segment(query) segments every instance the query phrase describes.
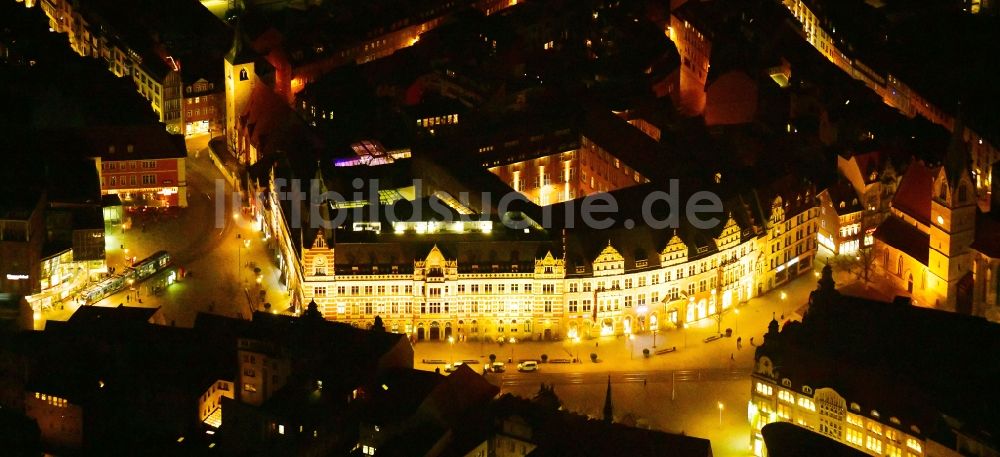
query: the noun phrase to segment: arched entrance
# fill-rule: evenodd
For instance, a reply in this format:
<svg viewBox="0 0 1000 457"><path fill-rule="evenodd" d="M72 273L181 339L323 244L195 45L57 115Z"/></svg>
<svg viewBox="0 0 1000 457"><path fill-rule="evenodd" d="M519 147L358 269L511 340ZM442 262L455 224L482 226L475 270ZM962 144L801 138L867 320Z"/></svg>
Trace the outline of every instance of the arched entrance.
<svg viewBox="0 0 1000 457"><path fill-rule="evenodd" d="M465 325L463 320L459 320L457 330L458 336L457 340L460 341L465 341L466 335L465 329Z"/></svg>
<svg viewBox="0 0 1000 457"><path fill-rule="evenodd" d="M614 324L612 318L605 318L601 324L601 336L610 335L614 334Z"/></svg>
<svg viewBox="0 0 1000 457"><path fill-rule="evenodd" d="M452 326L450 322L449 322L445 324L444 340L448 340L451 336L452 338Z"/></svg>
<svg viewBox="0 0 1000 457"><path fill-rule="evenodd" d="M417 341L421 341L425 340L425 329L423 323L419 323L417 329Z"/></svg>
<svg viewBox="0 0 1000 457"><path fill-rule="evenodd" d="M654 313L649 316L649 330L654 331L658 330L658 320L657 315L658 314Z"/></svg>
<svg viewBox="0 0 1000 457"><path fill-rule="evenodd" d="M580 337L579 329L576 321L569 323L568 335L567 336L572 339L574 339Z"/></svg>
<svg viewBox="0 0 1000 457"><path fill-rule="evenodd" d="M440 340L440 324L435 321L430 324L430 330L429 339L433 341Z"/></svg>
<svg viewBox="0 0 1000 457"><path fill-rule="evenodd" d="M632 322L631 317L626 317L623 322L623 330L625 334L631 334L632 332Z"/></svg>

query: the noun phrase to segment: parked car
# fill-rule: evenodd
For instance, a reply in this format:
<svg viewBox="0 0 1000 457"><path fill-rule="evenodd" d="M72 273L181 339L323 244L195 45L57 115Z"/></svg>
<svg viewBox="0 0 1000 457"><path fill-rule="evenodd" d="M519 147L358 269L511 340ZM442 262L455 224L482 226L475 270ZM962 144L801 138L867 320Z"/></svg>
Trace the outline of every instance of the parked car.
<svg viewBox="0 0 1000 457"><path fill-rule="evenodd" d="M457 371L460 366L464 363L460 361L452 363L450 363L446 364L444 372L445 371L450 373L456 371Z"/></svg>
<svg viewBox="0 0 1000 457"><path fill-rule="evenodd" d="M538 370L538 361L525 361L518 364L518 371L525 372L532 372Z"/></svg>
<svg viewBox="0 0 1000 457"><path fill-rule="evenodd" d="M504 363L500 362L495 362L491 364L486 364L484 368L487 372L500 373L505 372Z"/></svg>

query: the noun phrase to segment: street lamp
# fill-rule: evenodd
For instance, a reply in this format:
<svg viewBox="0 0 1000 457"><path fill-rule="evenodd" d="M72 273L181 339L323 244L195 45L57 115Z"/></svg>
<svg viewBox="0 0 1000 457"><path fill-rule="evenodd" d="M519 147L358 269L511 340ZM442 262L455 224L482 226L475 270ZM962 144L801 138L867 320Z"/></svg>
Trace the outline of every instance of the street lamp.
<svg viewBox="0 0 1000 457"><path fill-rule="evenodd" d="M237 275L238 283L242 285L242 263L241 259L242 251L242 235L238 233L236 237L238 241L238 256L237 271ZM234 212L234 220L237 216Z"/></svg>
<svg viewBox="0 0 1000 457"><path fill-rule="evenodd" d="M735 330L738 336L739 333L738 328L738 322L739 310L738 308L734 308L735 324Z"/></svg>
<svg viewBox="0 0 1000 457"><path fill-rule="evenodd" d="M719 423L720 427L722 426L723 412L724 406L722 402L721 401L717 403L717 405L719 412Z"/></svg>
<svg viewBox="0 0 1000 457"><path fill-rule="evenodd" d="M630 360L634 360L634 344L635 346L634 340L634 336L633 334L629 334L628 339L631 347L630 350Z"/></svg>
<svg viewBox="0 0 1000 457"><path fill-rule="evenodd" d="M573 338L573 346L575 350L576 354L576 359L577 363L580 363L579 354L579 344L581 340L579 336Z"/></svg>
<svg viewBox="0 0 1000 457"><path fill-rule="evenodd" d="M516 338L512 337L510 337L508 341L511 345L511 352L510 363L513 363L514 359L514 345L516 342Z"/></svg>
<svg viewBox="0 0 1000 457"><path fill-rule="evenodd" d="M448 338L448 342L451 348L450 353L451 364L454 365L454 344L455 342L454 337L450 336Z"/></svg>

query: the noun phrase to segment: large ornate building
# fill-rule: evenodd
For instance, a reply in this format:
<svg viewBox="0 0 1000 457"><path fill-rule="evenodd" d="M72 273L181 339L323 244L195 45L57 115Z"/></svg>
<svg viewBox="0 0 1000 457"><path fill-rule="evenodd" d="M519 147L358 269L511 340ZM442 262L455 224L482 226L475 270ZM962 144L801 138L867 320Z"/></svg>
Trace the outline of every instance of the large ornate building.
<svg viewBox="0 0 1000 457"><path fill-rule="evenodd" d="M477 224L422 222L393 224L393 233L382 233L379 227L354 225L354 230L318 231L302 252L302 296L315 301L326 318L369 327L379 315L388 330L410 334L415 340L467 339L549 339L578 338L657 331L720 315L738 304L812 270L816 247L817 200L811 187L778 187L766 208L736 206L714 230L677 229L655 230L645 227L601 231L563 230L554 236L532 229L525 233L485 221Z"/></svg>

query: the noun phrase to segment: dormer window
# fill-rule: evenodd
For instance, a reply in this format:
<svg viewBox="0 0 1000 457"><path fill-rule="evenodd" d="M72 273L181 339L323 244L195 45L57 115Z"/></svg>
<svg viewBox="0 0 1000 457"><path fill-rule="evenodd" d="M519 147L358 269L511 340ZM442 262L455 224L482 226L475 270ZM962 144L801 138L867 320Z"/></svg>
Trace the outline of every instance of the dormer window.
<svg viewBox="0 0 1000 457"><path fill-rule="evenodd" d="M116 149L114 145L109 145L108 148L108 153L110 154L114 154L116 151Z"/></svg>
<svg viewBox="0 0 1000 457"><path fill-rule="evenodd" d="M127 152L129 153L133 153L134 151L134 145L130 144L128 144L127 147Z"/></svg>

